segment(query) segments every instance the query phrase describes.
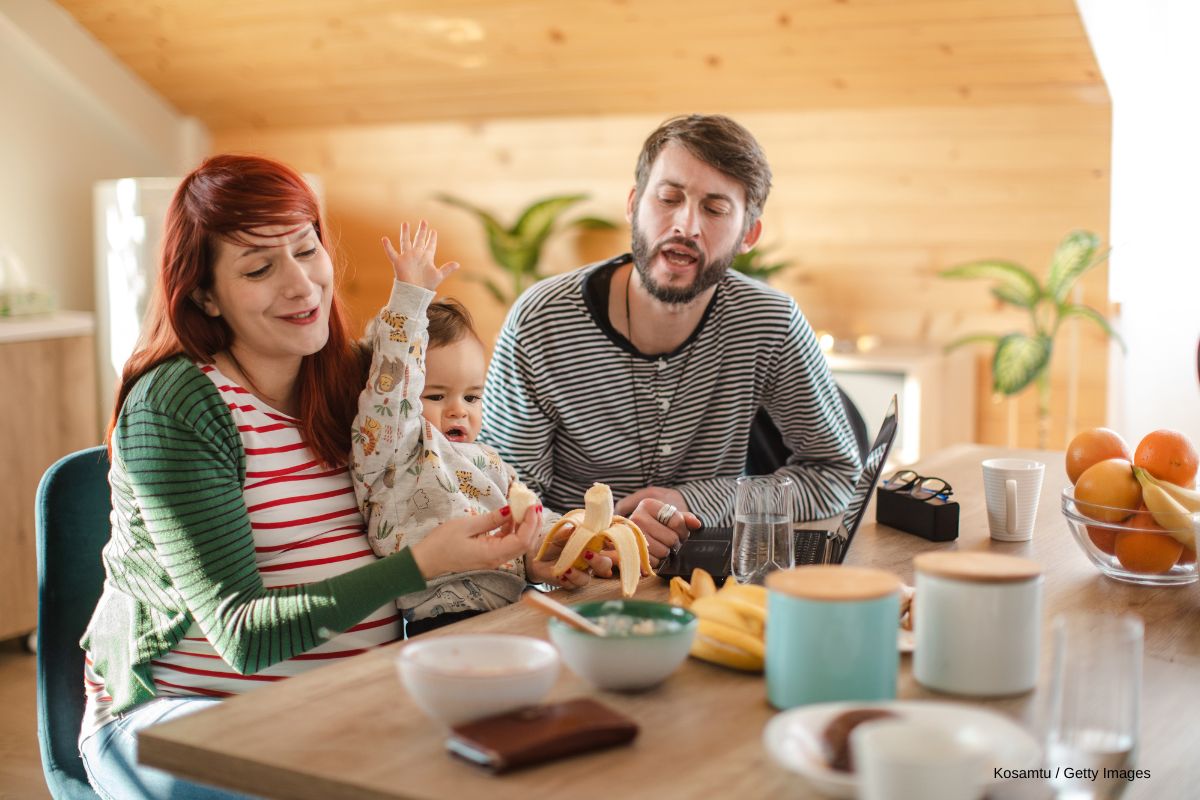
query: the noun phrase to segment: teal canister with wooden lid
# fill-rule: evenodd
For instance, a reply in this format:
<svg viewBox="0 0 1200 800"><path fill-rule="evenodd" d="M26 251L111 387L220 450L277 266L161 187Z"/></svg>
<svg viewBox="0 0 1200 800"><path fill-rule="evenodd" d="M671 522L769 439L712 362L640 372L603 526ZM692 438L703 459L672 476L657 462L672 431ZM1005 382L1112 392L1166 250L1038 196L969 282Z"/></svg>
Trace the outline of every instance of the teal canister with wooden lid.
<svg viewBox="0 0 1200 800"><path fill-rule="evenodd" d="M813 565L774 572L767 577L768 601L765 666L768 700L778 709L831 701L875 701L895 699L899 658L897 643L901 580L891 573L878 569L823 565Z"/></svg>

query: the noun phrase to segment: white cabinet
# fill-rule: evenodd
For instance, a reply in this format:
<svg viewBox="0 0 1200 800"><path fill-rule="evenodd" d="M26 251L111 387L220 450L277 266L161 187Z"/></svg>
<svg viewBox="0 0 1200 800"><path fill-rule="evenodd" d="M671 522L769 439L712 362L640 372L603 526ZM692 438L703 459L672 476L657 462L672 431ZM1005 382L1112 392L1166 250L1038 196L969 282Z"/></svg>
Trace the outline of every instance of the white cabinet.
<svg viewBox="0 0 1200 800"><path fill-rule="evenodd" d="M897 394L899 406L899 429L889 462L893 464L909 464L930 453L953 444L974 441L976 423L974 362L968 348L948 354L935 347L883 345L866 353L852 352L827 352L827 360L834 377L858 407L866 423L869 440L873 440L881 424L891 396Z"/></svg>

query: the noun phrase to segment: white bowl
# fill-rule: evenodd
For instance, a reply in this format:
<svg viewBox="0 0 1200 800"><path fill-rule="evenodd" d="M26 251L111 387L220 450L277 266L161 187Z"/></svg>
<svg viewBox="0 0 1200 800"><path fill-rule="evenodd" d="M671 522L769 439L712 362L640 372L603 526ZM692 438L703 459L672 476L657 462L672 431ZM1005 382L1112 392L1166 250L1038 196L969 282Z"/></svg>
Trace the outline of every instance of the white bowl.
<svg viewBox="0 0 1200 800"><path fill-rule="evenodd" d="M407 644L396 659L401 681L417 705L433 719L449 727L468 721L539 703L556 681L559 668L558 654L549 643L531 637L508 635L463 634L423 639Z"/></svg>
<svg viewBox="0 0 1200 800"><path fill-rule="evenodd" d="M638 690L650 688L662 682L687 658L698 623L696 616L690 611L663 603L633 600L613 600L576 604L571 607L584 616L593 619L611 614L634 617L639 620L669 620L678 624L675 630L644 635L635 634L600 637L580 631L552 618L548 622L549 637L570 669L597 687L609 690Z"/></svg>

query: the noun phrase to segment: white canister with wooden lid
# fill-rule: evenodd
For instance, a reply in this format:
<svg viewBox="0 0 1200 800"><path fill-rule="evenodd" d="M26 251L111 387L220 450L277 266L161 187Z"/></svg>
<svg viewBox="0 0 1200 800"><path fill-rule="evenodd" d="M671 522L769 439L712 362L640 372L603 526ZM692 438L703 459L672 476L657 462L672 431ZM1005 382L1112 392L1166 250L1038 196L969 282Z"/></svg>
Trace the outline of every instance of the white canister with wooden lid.
<svg viewBox="0 0 1200 800"><path fill-rule="evenodd" d="M1041 565L1029 559L987 552L954 552L927 552L915 557L914 631L916 640L913 668L916 680L927 688L950 693L980 697L1014 695L1034 689L1038 676L1043 578Z"/></svg>

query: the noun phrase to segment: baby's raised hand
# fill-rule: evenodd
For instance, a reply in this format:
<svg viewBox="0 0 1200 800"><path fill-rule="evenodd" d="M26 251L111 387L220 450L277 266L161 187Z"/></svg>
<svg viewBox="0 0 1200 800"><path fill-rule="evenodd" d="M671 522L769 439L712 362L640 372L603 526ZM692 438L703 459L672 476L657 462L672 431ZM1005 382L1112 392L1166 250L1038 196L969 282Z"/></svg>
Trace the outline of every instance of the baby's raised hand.
<svg viewBox="0 0 1200 800"><path fill-rule="evenodd" d="M445 278L461 266L456 262L447 262L439 267L435 263L437 232L431 228L422 219L415 233L410 240L408 222L402 223L399 242L399 251L394 247L387 236L381 238L387 256L392 265L396 279L431 290L436 289Z"/></svg>

